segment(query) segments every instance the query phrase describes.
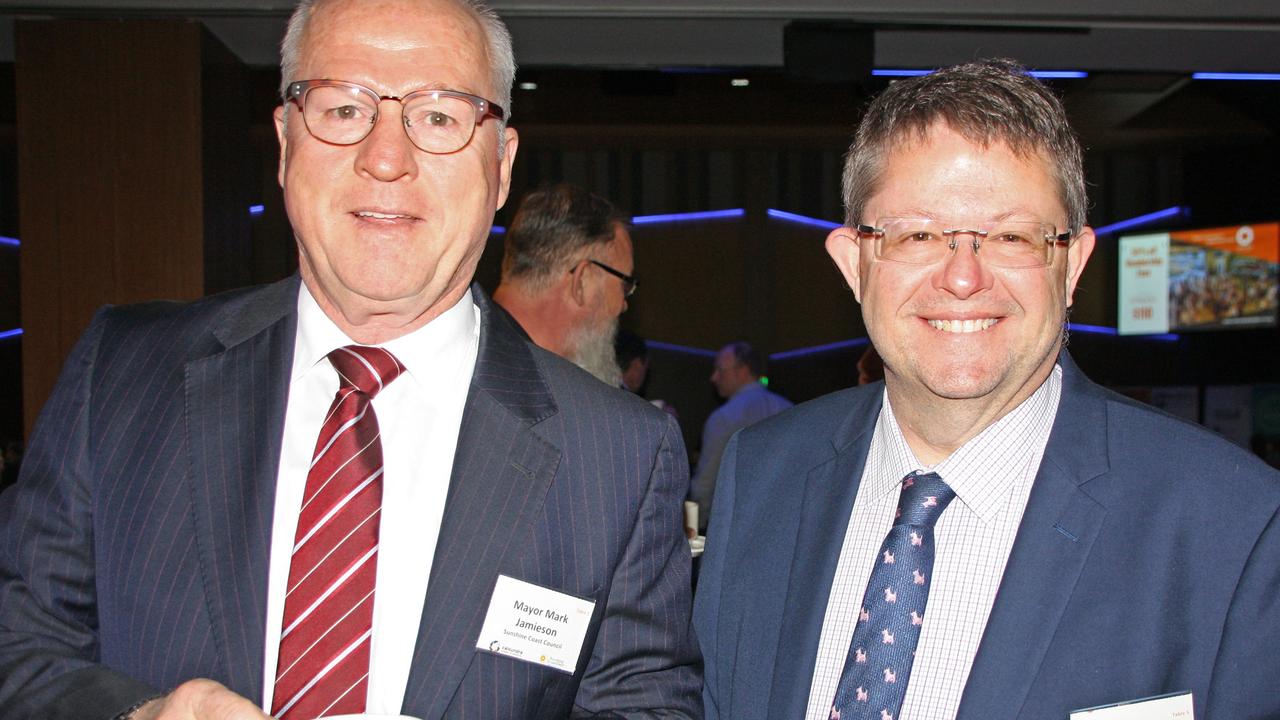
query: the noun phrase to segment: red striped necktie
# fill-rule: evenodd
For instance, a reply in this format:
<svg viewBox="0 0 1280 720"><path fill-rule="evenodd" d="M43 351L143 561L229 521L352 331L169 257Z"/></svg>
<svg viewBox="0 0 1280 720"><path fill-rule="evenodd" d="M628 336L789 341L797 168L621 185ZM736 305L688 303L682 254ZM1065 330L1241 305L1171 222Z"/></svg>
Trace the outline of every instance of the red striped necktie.
<svg viewBox="0 0 1280 720"><path fill-rule="evenodd" d="M406 369L392 354L378 347L346 346L329 353L328 358L339 375L340 385L320 431L308 476L298 522L287 585L272 712L279 720L307 720L328 715L365 712L367 694L382 488L383 456L372 398Z"/></svg>

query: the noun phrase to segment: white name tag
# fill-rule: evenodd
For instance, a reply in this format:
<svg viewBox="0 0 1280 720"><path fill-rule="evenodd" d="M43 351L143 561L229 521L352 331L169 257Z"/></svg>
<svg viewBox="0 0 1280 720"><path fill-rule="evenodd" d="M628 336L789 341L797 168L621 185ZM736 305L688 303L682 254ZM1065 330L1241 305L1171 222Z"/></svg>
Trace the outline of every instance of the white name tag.
<svg viewBox="0 0 1280 720"><path fill-rule="evenodd" d="M550 667L570 674L574 672L595 603L573 596L506 576L499 575L481 632L476 645L477 649Z"/></svg>
<svg viewBox="0 0 1280 720"><path fill-rule="evenodd" d="M1194 720L1192 692L1183 692L1078 710L1070 713L1069 720Z"/></svg>

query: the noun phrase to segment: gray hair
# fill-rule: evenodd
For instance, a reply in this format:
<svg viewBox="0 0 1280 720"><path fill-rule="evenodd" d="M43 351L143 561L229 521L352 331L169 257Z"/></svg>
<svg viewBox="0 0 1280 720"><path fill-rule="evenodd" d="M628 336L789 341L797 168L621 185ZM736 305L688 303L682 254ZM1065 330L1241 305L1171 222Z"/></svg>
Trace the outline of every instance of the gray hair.
<svg viewBox="0 0 1280 720"><path fill-rule="evenodd" d="M562 183L551 187L534 191L523 198L506 234L502 267L502 282L519 281L534 293L545 289L557 275L584 258L591 248L612 242L619 224L626 225L627 219L607 199L574 185Z"/></svg>
<svg viewBox="0 0 1280 720"><path fill-rule="evenodd" d="M1001 141L1022 157L1043 154L1056 175L1061 203L1066 211L1070 230L1075 234L1085 225L1087 208L1081 148L1058 97L1017 63L1008 59L989 59L943 69L926 75L894 82L869 105L846 157L842 181L846 226L877 219L862 219L866 204L877 190L888 154L901 143L923 139L936 123L941 122L970 141L985 146Z"/></svg>
<svg viewBox="0 0 1280 720"><path fill-rule="evenodd" d="M497 97L492 100L506 111L506 120L495 123L498 135L498 150L500 157L505 148L503 141L504 130L512 112L511 102L516 66L511 35L505 24L498 15L481 0L454 0L473 14L483 29L487 42L487 52L491 65L491 81ZM281 72L280 95L285 97L289 84L303 78L295 77L299 62L300 49L312 15L319 0L300 0L289 20L286 33L281 43Z"/></svg>

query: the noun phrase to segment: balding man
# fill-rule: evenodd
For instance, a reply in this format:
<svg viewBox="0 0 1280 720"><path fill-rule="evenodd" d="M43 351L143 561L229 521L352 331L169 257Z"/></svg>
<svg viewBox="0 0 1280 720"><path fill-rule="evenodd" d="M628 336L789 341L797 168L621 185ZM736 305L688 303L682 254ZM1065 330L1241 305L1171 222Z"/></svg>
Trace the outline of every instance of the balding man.
<svg viewBox="0 0 1280 720"><path fill-rule="evenodd" d="M572 185L563 184L528 194L522 201L506 237L501 281L493 299L512 315L535 343L577 364L600 379L616 387L622 380L613 349L620 314L627 309L627 299L636 289L632 245L625 218L604 198Z"/></svg>
<svg viewBox="0 0 1280 720"><path fill-rule="evenodd" d="M633 396L603 385L525 338L471 281L497 209L507 196L518 136L505 122L514 67L509 35L497 16L472 0L315 0L296 9L283 46L283 104L274 113L281 146L279 177L299 251L300 277L185 304L159 303L102 310L73 353L39 421L19 483L0 497L0 713L5 719L76 720L308 720L322 716L444 718L697 717L700 679L689 621L690 559L680 512L688 477L678 427L669 417Z"/></svg>

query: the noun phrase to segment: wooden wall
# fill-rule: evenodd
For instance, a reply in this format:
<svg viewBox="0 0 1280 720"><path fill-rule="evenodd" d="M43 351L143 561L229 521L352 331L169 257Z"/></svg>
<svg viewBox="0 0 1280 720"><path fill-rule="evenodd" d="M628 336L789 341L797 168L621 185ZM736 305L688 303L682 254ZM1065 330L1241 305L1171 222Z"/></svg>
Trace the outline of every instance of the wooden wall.
<svg viewBox="0 0 1280 720"><path fill-rule="evenodd" d="M243 184L245 165L236 161L234 136L247 133L247 117L236 114L241 103L224 89L244 84L231 76L237 63L198 23L173 21L22 20L15 27L21 272L24 426L30 430L68 352L100 305L165 298L189 299L242 283L241 255L248 246L248 219ZM213 161L206 153L206 135L220 138ZM206 63L223 68L206 75ZM205 96L214 86L225 90Z"/></svg>

